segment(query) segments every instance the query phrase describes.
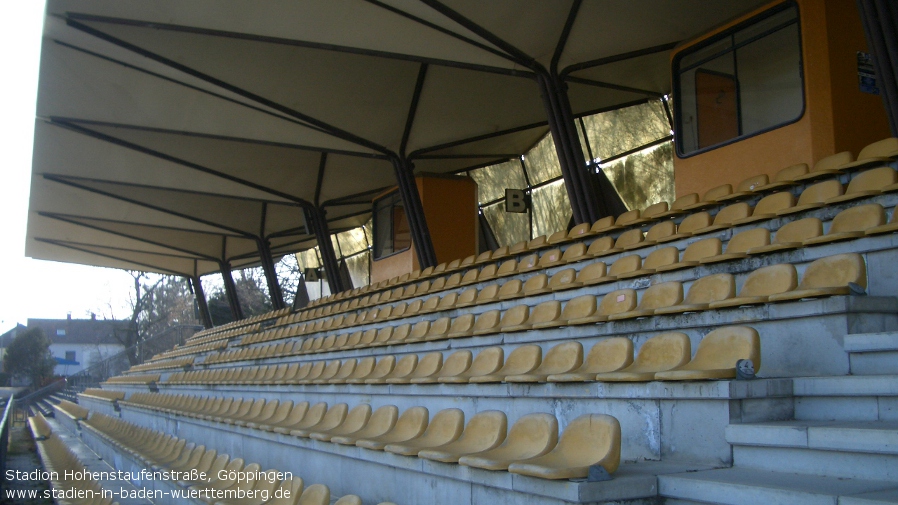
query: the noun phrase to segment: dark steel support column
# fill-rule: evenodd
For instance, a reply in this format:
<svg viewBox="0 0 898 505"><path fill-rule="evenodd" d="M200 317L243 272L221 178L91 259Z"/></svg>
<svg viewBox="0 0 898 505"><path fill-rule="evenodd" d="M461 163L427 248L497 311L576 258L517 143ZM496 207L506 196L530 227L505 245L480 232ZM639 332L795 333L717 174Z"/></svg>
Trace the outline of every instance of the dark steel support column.
<svg viewBox="0 0 898 505"><path fill-rule="evenodd" d="M235 281L234 282L231 270L231 265L227 262L223 261L219 263L225 291L234 321L243 319L244 317L237 294Z"/></svg>
<svg viewBox="0 0 898 505"><path fill-rule="evenodd" d="M437 265L437 259L433 246L413 172L413 164L407 160L401 160L393 157L392 161L399 191L402 200L419 263L421 269Z"/></svg>
<svg viewBox="0 0 898 505"><path fill-rule="evenodd" d="M301 272L299 278L296 288L296 292L292 306L293 310L301 309L307 306L310 302L310 298L308 292L304 275Z"/></svg>
<svg viewBox="0 0 898 505"><path fill-rule="evenodd" d="M325 211L319 207L308 207L306 210L308 224L313 230L317 240L323 265L324 266L329 287L332 293L339 293L346 289L342 282L338 263L331 238L325 215Z"/></svg>
<svg viewBox="0 0 898 505"><path fill-rule="evenodd" d="M877 84L885 107L891 130L893 136L898 136L898 5L892 0L857 0L858 9L864 29L869 48L872 54L877 77Z"/></svg>
<svg viewBox="0 0 898 505"><path fill-rule="evenodd" d="M273 258L268 241L264 238L257 238L257 244L262 268L265 275L269 291L269 296L272 302L272 306L276 311L286 307L285 306L282 292L278 282L275 264Z"/></svg>
<svg viewBox="0 0 898 505"><path fill-rule="evenodd" d="M189 282L191 286L196 300L203 326L208 329L213 327L213 324L210 311L209 310L206 297L201 283L201 279L198 276L188 277Z"/></svg>

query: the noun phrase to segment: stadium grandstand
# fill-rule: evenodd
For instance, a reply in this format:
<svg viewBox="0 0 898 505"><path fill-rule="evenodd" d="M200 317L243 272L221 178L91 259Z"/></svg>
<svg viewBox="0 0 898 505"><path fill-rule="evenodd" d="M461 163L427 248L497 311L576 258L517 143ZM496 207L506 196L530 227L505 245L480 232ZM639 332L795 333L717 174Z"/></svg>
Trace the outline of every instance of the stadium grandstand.
<svg viewBox="0 0 898 505"><path fill-rule="evenodd" d="M192 284L205 330L28 421L55 488L97 497L77 503L294 505L457 504L790 504L877 505L898 503L898 24L898 9L891 0L487 0L232 0L48 0L42 48L27 243L29 257L182 276ZM245 318L236 294L232 270L261 266L274 311ZM214 327L205 301L203 278L221 276L235 321ZM293 300L285 300L274 266L294 254L304 273Z"/></svg>

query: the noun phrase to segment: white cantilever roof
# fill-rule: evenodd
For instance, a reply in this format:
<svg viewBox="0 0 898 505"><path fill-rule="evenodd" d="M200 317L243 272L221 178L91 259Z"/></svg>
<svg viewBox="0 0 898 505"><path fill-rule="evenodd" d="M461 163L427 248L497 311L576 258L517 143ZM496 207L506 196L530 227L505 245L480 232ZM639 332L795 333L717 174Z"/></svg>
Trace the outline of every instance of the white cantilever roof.
<svg viewBox="0 0 898 505"><path fill-rule="evenodd" d="M42 50L26 254L37 258L186 275L216 272L222 259L238 267L258 262L258 239L268 239L276 256L311 247L315 236L306 228L303 207L324 205L331 232L354 227L369 219L371 195L395 184L392 158L406 155L420 172L450 173L522 155L549 130L536 75L544 70L564 78L574 114L581 115L657 97L669 91L669 54L673 45L760 4L756 1L666 0L366 0L187 0L48 0Z"/></svg>

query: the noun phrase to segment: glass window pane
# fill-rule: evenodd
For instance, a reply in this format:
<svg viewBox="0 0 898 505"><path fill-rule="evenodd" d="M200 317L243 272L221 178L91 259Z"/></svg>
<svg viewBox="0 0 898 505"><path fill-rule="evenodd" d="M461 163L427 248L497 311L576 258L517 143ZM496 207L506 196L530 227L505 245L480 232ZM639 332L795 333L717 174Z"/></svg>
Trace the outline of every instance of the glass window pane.
<svg viewBox="0 0 898 505"><path fill-rule="evenodd" d="M667 142L614 161L602 166L602 170L612 183L629 209L643 209L648 206L663 201L672 202L675 198L674 175L672 155L673 151L672 142Z"/></svg>
<svg viewBox="0 0 898 505"><path fill-rule="evenodd" d="M469 175L478 184L478 201L482 204L504 197L504 191L509 188L514 189L526 189L526 182L523 175L523 171L519 159L515 159L507 162L478 169L469 171Z"/></svg>
<svg viewBox="0 0 898 505"><path fill-rule="evenodd" d="M525 213L506 213L504 202L500 202L483 208L483 212L489 223L493 231L500 246L506 246L514 244L521 241L530 239L530 233L529 216Z"/></svg>
<svg viewBox="0 0 898 505"><path fill-rule="evenodd" d="M353 286L358 287L364 286L370 284L370 252L366 252L346 258L346 263Z"/></svg>
<svg viewBox="0 0 898 505"><path fill-rule="evenodd" d="M336 235L339 244L344 257L352 255L369 247L366 238L366 230L362 227L353 229L343 232Z"/></svg>
<svg viewBox="0 0 898 505"><path fill-rule="evenodd" d="M669 135L671 130L662 102L658 100L643 104L585 117L583 119L593 156L601 160L631 150Z"/></svg>
<svg viewBox="0 0 898 505"><path fill-rule="evenodd" d="M563 179L544 186L534 189L532 195L534 236L549 235L557 231L566 229L572 215L572 210Z"/></svg>
<svg viewBox="0 0 898 505"><path fill-rule="evenodd" d="M554 142L551 135L546 135L539 143L526 154L524 160L530 184L535 185L557 177L561 176L560 165L555 148Z"/></svg>

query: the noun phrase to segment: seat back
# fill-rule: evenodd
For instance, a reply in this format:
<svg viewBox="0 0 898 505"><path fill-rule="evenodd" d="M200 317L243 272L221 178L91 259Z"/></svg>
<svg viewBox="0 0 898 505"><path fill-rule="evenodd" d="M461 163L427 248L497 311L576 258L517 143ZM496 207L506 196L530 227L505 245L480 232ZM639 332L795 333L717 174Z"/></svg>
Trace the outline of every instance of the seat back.
<svg viewBox="0 0 898 505"><path fill-rule="evenodd" d="M606 216L594 222L590 229L591 232L595 233L599 233L613 226L615 221L615 216Z"/></svg>
<svg viewBox="0 0 898 505"><path fill-rule="evenodd" d="M549 290L554 290L563 289L575 281L577 273L575 269L569 268L557 272L549 279L548 286Z"/></svg>
<svg viewBox="0 0 898 505"><path fill-rule="evenodd" d="M330 501L330 490L326 485L320 484L314 484L305 488L296 505L329 505Z"/></svg>
<svg viewBox="0 0 898 505"><path fill-rule="evenodd" d="M658 249L649 254L643 262L642 269L653 270L661 266L669 265L677 263L679 259L679 250L673 246Z"/></svg>
<svg viewBox="0 0 898 505"><path fill-rule="evenodd" d="M387 343L392 337L393 333L393 326L387 326L378 330L372 345L379 345Z"/></svg>
<svg viewBox="0 0 898 505"><path fill-rule="evenodd" d="M867 204L849 208L842 211L834 217L828 234L847 232L861 232L867 229L884 224L886 221L885 212L882 206L878 204Z"/></svg>
<svg viewBox="0 0 898 505"><path fill-rule="evenodd" d="M561 257L561 261L565 263L569 263L577 261L586 257L587 247L584 243L577 243L569 246L564 252Z"/></svg>
<svg viewBox="0 0 898 505"><path fill-rule="evenodd" d="M604 339L593 345L584 361L593 373L602 373L616 371L629 365L633 362L634 350L632 341L626 337L613 337Z"/></svg>
<svg viewBox="0 0 898 505"><path fill-rule="evenodd" d="M621 274L636 271L641 267L642 258L638 255L635 254L622 257L616 260L609 268L608 275L613 276L617 276Z"/></svg>
<svg viewBox="0 0 898 505"><path fill-rule="evenodd" d="M654 225L646 232L645 241L652 242L656 242L661 239L672 235L676 233L676 223L671 220L663 221Z"/></svg>
<svg viewBox="0 0 898 505"><path fill-rule="evenodd" d="M556 248L555 249L551 249L543 253L540 257L537 266L541 268L553 264L557 262L561 259L562 254L560 249Z"/></svg>
<svg viewBox="0 0 898 505"><path fill-rule="evenodd" d="M856 253L849 253L830 256L816 260L807 266L798 289L807 289L845 286L852 282L866 289L867 283L866 265L862 256Z"/></svg>
<svg viewBox="0 0 898 505"><path fill-rule="evenodd" d="M898 138L891 137L870 144L864 147L860 152L857 159L861 161L872 158L888 157L892 157L898 154Z"/></svg>
<svg viewBox="0 0 898 505"><path fill-rule="evenodd" d="M516 243L509 247L508 252L511 255L519 254L528 250L528 242L530 242L526 240Z"/></svg>
<svg viewBox="0 0 898 505"><path fill-rule="evenodd" d="M898 172L887 166L883 166L862 172L853 178L849 183L845 193L850 194L860 192L880 192L884 187L898 182Z"/></svg>
<svg viewBox="0 0 898 505"><path fill-rule="evenodd" d="M391 373L394 369L396 364L396 357L392 355L388 355L378 360L373 370L366 378L380 378L385 377Z"/></svg>
<svg viewBox="0 0 898 505"><path fill-rule="evenodd" d="M437 375L439 377L456 376L468 370L472 363L473 356L471 350L461 350L453 353L447 358L445 360Z"/></svg>
<svg viewBox="0 0 898 505"><path fill-rule="evenodd" d="M497 274L498 270L498 264L490 264L485 266L481 269L477 275L477 280L482 281L494 278Z"/></svg>
<svg viewBox="0 0 898 505"><path fill-rule="evenodd" d="M676 305L683 301L683 291L682 284L677 281L671 281L652 285L646 289L641 300L637 306L637 310L649 310Z"/></svg>
<svg viewBox="0 0 898 505"><path fill-rule="evenodd" d="M408 354L399 359L396 364L391 373L386 376L388 378L404 378L410 375L415 369L418 363L418 356L415 354Z"/></svg>
<svg viewBox="0 0 898 505"><path fill-rule="evenodd" d="M424 320L416 323L412 326L410 334L406 340L411 341L415 341L423 339L426 335L430 328L431 321Z"/></svg>
<svg viewBox="0 0 898 505"><path fill-rule="evenodd" d="M622 233L617 239L614 246L616 248L630 247L644 240L644 235L641 229L635 228Z"/></svg>
<svg viewBox="0 0 898 505"><path fill-rule="evenodd" d="M502 315L501 310L495 309L480 314L476 319L473 329L474 332L492 330L496 329L499 325Z"/></svg>
<svg viewBox="0 0 898 505"><path fill-rule="evenodd" d="M524 293L526 295L535 291L544 289L548 287L548 277L546 273L540 273L528 279L523 285L522 290Z"/></svg>
<svg viewBox="0 0 898 505"><path fill-rule="evenodd" d="M699 195L696 193L688 193L690 194L683 195L675 199L675 200L670 206L670 211L682 211L686 207L695 204L699 202Z"/></svg>
<svg viewBox="0 0 898 505"><path fill-rule="evenodd" d="M691 346L689 338L686 334L679 332L670 332L657 335L644 342L633 362L626 370L645 372L651 372L666 371L683 365L689 361L691 356Z"/></svg>
<svg viewBox="0 0 898 505"><path fill-rule="evenodd" d="M752 272L746 279L739 293L739 297L767 296L793 290L797 287L797 273L795 267L791 264L778 264L760 268Z"/></svg>
<svg viewBox="0 0 898 505"><path fill-rule="evenodd" d="M759 200L752 213L754 216L774 214L778 211L795 206L795 197L791 192L786 191L769 194L760 200Z"/></svg>
<svg viewBox="0 0 898 505"><path fill-rule="evenodd" d="M593 315L597 308L597 303L595 295L588 294L576 297L567 301L562 312L561 317L562 319L567 320L588 317Z"/></svg>
<svg viewBox="0 0 898 505"><path fill-rule="evenodd" d="M641 216L644 219L655 219L659 215L663 213L668 211L668 203L663 201L658 203L651 205L647 207L642 211Z"/></svg>
<svg viewBox="0 0 898 505"><path fill-rule="evenodd" d="M499 327L502 328L523 324L529 316L530 310L529 305L521 304L507 309L502 315L502 317L499 323Z"/></svg>
<svg viewBox="0 0 898 505"><path fill-rule="evenodd" d="M745 326L729 326L716 329L704 336L698 347L693 360L679 369L684 370L704 370L734 368L739 359L752 359L756 373L761 367L760 339L757 331L753 328Z"/></svg>
<svg viewBox="0 0 898 505"><path fill-rule="evenodd" d="M531 344L529 345L523 345L516 348L511 352L500 370L496 372L499 375L515 375L528 373L539 366L542 360L542 350L539 345Z"/></svg>
<svg viewBox="0 0 898 505"><path fill-rule="evenodd" d="M690 234L699 229L711 226L712 222L712 218L708 212L696 212L684 218L679 225L677 229L678 233Z"/></svg>
<svg viewBox="0 0 898 505"><path fill-rule="evenodd" d="M392 335L389 340L390 343L397 343L405 341L411 333L411 326L408 322L397 326L393 330Z"/></svg>
<svg viewBox="0 0 898 505"><path fill-rule="evenodd" d="M687 246L683 253L681 262L695 262L705 258L721 254L722 250L722 245L719 238L708 238L693 243Z"/></svg>
<svg viewBox="0 0 898 505"><path fill-rule="evenodd" d="M468 284L472 283L476 281L480 272L477 268L471 268L465 272L461 279L461 284ZM454 301L453 304L454 306Z"/></svg>
<svg viewBox="0 0 898 505"><path fill-rule="evenodd" d="M616 218L615 223L616 226L628 226L639 219L641 213L639 209L635 209L628 211L621 214Z"/></svg>
<svg viewBox="0 0 898 505"><path fill-rule="evenodd" d="M726 245L726 253L735 253L744 254L751 248L769 245L770 241L770 234L768 229L764 228L753 228L733 235Z"/></svg>
<svg viewBox="0 0 898 505"><path fill-rule="evenodd" d="M800 194L797 204L799 206L804 205L821 203L829 199L842 195L844 191L841 183L834 179L821 182L808 187Z"/></svg>
<svg viewBox="0 0 898 505"><path fill-rule="evenodd" d="M350 376L355 370L358 365L358 359L346 359L340 367L339 371L334 375L333 379L344 379Z"/></svg>
<svg viewBox="0 0 898 505"><path fill-rule="evenodd" d="M421 436L421 440L428 440L434 442L434 445L441 445L456 440L463 433L465 416L463 410L456 408L449 408L437 412L431 420L425 431Z"/></svg>
<svg viewBox="0 0 898 505"><path fill-rule="evenodd" d="M429 416L429 412L427 408L422 406L415 406L403 411L397 420L393 428L388 434L402 435L400 438L407 440L420 436L426 429L428 425Z"/></svg>
<svg viewBox="0 0 898 505"><path fill-rule="evenodd" d="M526 323L531 324L537 324L555 321L561 316L562 308L561 302L557 300L550 300L536 305L530 313Z"/></svg>
<svg viewBox="0 0 898 505"><path fill-rule="evenodd" d="M719 210L714 219L713 224L723 226L730 226L734 221L745 218L750 216L752 212L752 208L745 202L739 202L725 207Z"/></svg>
<svg viewBox="0 0 898 505"><path fill-rule="evenodd" d="M291 478L280 482L276 490L269 494L272 498L265 505L297 505L298 501L298 495L300 498L303 491L304 483L300 477L295 476Z"/></svg>
<svg viewBox="0 0 898 505"><path fill-rule="evenodd" d="M552 347L545 355L539 367L539 371L545 374L566 373L582 365L583 359L583 348L581 342L573 341L559 344Z"/></svg>
<svg viewBox="0 0 898 505"><path fill-rule="evenodd" d="M407 376L410 378L426 378L437 374L443 366L443 357L441 352L432 352L424 355L418 362L416 368Z"/></svg>
<svg viewBox="0 0 898 505"><path fill-rule="evenodd" d="M592 281L606 276L607 266L602 262L597 262L588 265L581 269L577 276L576 281L580 283L588 283Z"/></svg>
<svg viewBox="0 0 898 505"><path fill-rule="evenodd" d="M726 299L735 297L736 293L736 287L735 280L732 274L726 273L720 273L702 277L696 280L690 287L683 303L686 304L705 304Z"/></svg>
<svg viewBox="0 0 898 505"><path fill-rule="evenodd" d="M567 466L588 466L598 463L610 474L615 472L619 468L620 460L621 434L620 424L615 417L603 414L586 414L575 419L566 427L552 453L559 453Z"/></svg>
<svg viewBox="0 0 898 505"><path fill-rule="evenodd" d="M776 232L773 241L774 244L794 243L799 243L805 240L823 235L823 227L822 222L819 218L811 217L790 222L780 227Z"/></svg>
<svg viewBox="0 0 898 505"><path fill-rule="evenodd" d="M725 184L710 189L704 193L701 201L711 203L716 202L722 197L732 194L733 189L731 184Z"/></svg>
<svg viewBox="0 0 898 505"><path fill-rule="evenodd" d="M576 239L588 233L591 227L591 223L582 223L575 226L567 233L567 238L572 239Z"/></svg>
<svg viewBox="0 0 898 505"><path fill-rule="evenodd" d="M475 376L492 374L501 368L504 363L504 350L500 347L492 347L481 350L474 358L468 370L468 375Z"/></svg>
<svg viewBox="0 0 898 505"><path fill-rule="evenodd" d="M737 186L735 192L752 192L758 187L768 184L769 180L768 176L765 174L760 174L745 179L740 182Z"/></svg>
<svg viewBox="0 0 898 505"><path fill-rule="evenodd" d="M605 236L597 239L590 244L587 250L587 255L592 256L596 255L601 254L613 248L615 242L613 238L609 236Z"/></svg>
<svg viewBox="0 0 898 505"><path fill-rule="evenodd" d="M635 289L621 289L609 293L604 296L598 307L597 311L599 315L607 316L632 310L636 307L637 296Z"/></svg>
<svg viewBox="0 0 898 505"><path fill-rule="evenodd" d="M467 332L473 329L475 321L475 315L471 313L465 313L453 319L447 333L451 334L456 333Z"/></svg>
<svg viewBox="0 0 898 505"><path fill-rule="evenodd" d="M434 339L440 337L445 336L449 329L452 322L452 318L445 316L437 319L431 323L430 328L427 334L427 339Z"/></svg>
<svg viewBox="0 0 898 505"><path fill-rule="evenodd" d="M510 429L504 443L496 448L511 459L520 459L542 455L553 449L558 444L558 422L554 415L545 413L536 413L523 416L516 421Z"/></svg>

